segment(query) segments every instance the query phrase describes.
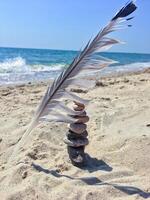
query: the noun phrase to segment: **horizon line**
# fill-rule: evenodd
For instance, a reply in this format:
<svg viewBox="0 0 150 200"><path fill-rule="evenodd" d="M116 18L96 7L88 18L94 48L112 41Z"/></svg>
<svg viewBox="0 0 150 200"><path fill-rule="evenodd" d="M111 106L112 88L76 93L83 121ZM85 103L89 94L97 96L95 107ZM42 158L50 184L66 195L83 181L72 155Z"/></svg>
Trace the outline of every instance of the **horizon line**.
<svg viewBox="0 0 150 200"><path fill-rule="evenodd" d="M67 49L57 49L53 48L55 49L47 48L43 48L29 47L16 47L4 46L0 46L0 48L4 48L17 49L24 49L39 50L47 50L62 51L70 51L79 52L79 50ZM124 51L126 52L119 51L121 52L117 51L106 51L102 52L99 53L123 53L128 54L126 53L133 54L150 54L150 53L146 52L128 52Z"/></svg>

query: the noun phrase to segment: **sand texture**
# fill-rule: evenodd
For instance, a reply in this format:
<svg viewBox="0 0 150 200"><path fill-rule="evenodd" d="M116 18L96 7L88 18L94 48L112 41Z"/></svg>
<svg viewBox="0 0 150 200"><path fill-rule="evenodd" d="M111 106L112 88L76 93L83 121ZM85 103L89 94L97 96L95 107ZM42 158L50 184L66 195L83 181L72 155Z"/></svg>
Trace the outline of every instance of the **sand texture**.
<svg viewBox="0 0 150 200"><path fill-rule="evenodd" d="M9 158L22 135L26 129L46 88L46 84L42 83L36 84L30 84L15 86L0 87L0 200L91 200L129 200L150 199L150 73L148 71L144 73L125 75L117 77L110 77L104 78L97 82L94 89L87 91L77 90L79 95L92 100L86 109L90 118L88 125L89 139L90 143L86 148L88 165L83 169L75 168L69 161L66 146L63 142L63 139L67 130L67 125L59 123L43 123L35 129L22 149L15 157L13 162L8 163Z"/></svg>

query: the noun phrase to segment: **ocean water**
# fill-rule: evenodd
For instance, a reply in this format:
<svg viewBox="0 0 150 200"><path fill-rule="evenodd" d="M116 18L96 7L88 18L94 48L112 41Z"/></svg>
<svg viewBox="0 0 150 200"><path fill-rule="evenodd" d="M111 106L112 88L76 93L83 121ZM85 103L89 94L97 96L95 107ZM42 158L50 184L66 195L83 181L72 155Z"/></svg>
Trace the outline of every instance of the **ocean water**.
<svg viewBox="0 0 150 200"><path fill-rule="evenodd" d="M11 84L15 84L28 82L33 81L42 81L52 79L54 78L61 72L62 68L67 67L71 62L78 52L76 51L57 50L39 49L34 49L12 48L0 48L0 85ZM112 53L108 52L106 53L101 53L101 55L115 60L120 62L116 64L108 67L100 72L102 76L107 74L120 72L129 71L141 70L150 67L150 54L123 53Z"/></svg>

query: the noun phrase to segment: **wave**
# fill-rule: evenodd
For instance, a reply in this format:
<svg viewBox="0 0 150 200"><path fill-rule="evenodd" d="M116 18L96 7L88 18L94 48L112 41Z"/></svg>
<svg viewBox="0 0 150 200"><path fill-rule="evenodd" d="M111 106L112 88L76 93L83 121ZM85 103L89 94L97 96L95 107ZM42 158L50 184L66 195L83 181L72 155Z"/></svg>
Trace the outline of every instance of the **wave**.
<svg viewBox="0 0 150 200"><path fill-rule="evenodd" d="M20 57L15 57L17 58L7 59L2 62L0 62L0 73L10 73L16 70L17 71L21 71L25 68L23 67L26 66L26 63L24 59Z"/></svg>
<svg viewBox="0 0 150 200"><path fill-rule="evenodd" d="M7 59L2 62L0 62L0 73L27 73L38 72L42 72L59 71L67 65L63 63L58 63L46 65L38 64L31 65L27 64L25 59L21 57L17 57L13 58ZM125 71L134 70L138 69L138 70L150 67L150 62L134 62L136 63L127 64L123 65L111 66L110 67L105 69L107 71Z"/></svg>
<svg viewBox="0 0 150 200"><path fill-rule="evenodd" d="M106 67L103 71L103 73L107 74L110 73L114 73L112 74L116 73L125 72L140 71L145 69L150 68L150 62L134 62L136 63L127 64L123 65L111 66L107 68Z"/></svg>
<svg viewBox="0 0 150 200"><path fill-rule="evenodd" d="M16 57L14 58L8 59L2 62L0 62L0 85L5 84L14 84L23 83L31 81L40 81L52 79L56 77L66 65L63 63L58 63L47 65L38 64L32 65L28 65L25 59L21 57ZM136 62L138 63L134 63L123 65L111 66L102 70L100 74L100 76L104 76L110 74L114 74L133 71L139 71L150 67L150 62Z"/></svg>
<svg viewBox="0 0 150 200"><path fill-rule="evenodd" d="M59 63L47 65L48 66L40 64L31 65L27 64L25 59L21 57L16 57L14 58L7 59L2 62L0 62L0 73L27 73L38 72L43 71L41 72L54 71L59 71L64 67L67 65L63 64L59 64Z"/></svg>

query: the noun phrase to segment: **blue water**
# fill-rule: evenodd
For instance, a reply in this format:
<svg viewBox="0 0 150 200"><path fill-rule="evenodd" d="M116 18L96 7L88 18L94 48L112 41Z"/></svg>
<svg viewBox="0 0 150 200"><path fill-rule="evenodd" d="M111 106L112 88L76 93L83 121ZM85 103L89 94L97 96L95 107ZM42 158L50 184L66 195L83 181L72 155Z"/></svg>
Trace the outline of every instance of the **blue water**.
<svg viewBox="0 0 150 200"><path fill-rule="evenodd" d="M76 55L78 53L75 51L56 50L40 49L34 49L12 48L0 48L0 84L22 83L31 81L35 81L48 80L53 78L57 76L63 68L68 66ZM110 58L119 62L119 63L112 66L102 71L102 73L109 73L123 71L128 71L139 70L150 67L150 54L122 53L111 53L101 53L101 55Z"/></svg>

